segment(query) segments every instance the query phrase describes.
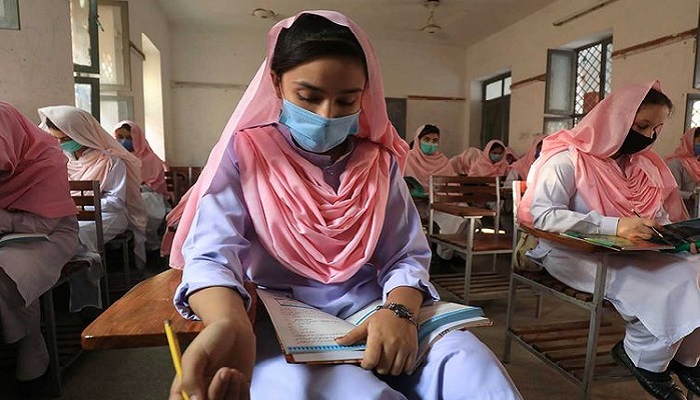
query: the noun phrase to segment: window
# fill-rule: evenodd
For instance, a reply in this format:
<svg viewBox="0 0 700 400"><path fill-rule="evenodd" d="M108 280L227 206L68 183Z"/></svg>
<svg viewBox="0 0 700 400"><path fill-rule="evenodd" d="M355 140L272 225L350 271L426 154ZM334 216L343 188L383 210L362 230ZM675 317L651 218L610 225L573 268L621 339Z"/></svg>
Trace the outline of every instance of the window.
<svg viewBox="0 0 700 400"><path fill-rule="evenodd" d="M694 72L693 87L696 89L700 89L700 20L698 26L696 33L696 44L695 55L696 55Z"/></svg>
<svg viewBox="0 0 700 400"><path fill-rule="evenodd" d="M482 99L483 97L482 110L481 143L482 147L489 141L494 139L503 141L507 145L509 134L509 119L511 74L507 73L484 81L482 85Z"/></svg>
<svg viewBox="0 0 700 400"><path fill-rule="evenodd" d="M119 122L125 120L134 120L133 103L133 97L127 96L106 95L102 94L100 97L100 102L101 124L107 131L111 133L114 126Z"/></svg>
<svg viewBox="0 0 700 400"><path fill-rule="evenodd" d="M687 97L686 111L685 128L686 130L695 127L700 127L700 94L688 94Z"/></svg>
<svg viewBox="0 0 700 400"><path fill-rule="evenodd" d="M128 3L124 1L99 0L98 10L99 20L99 65L101 91L130 90L131 86L128 11Z"/></svg>
<svg viewBox="0 0 700 400"><path fill-rule="evenodd" d="M602 99L610 93L611 87L612 61L612 37L572 50L548 50L544 129L544 133L552 133L562 126L572 127Z"/></svg>

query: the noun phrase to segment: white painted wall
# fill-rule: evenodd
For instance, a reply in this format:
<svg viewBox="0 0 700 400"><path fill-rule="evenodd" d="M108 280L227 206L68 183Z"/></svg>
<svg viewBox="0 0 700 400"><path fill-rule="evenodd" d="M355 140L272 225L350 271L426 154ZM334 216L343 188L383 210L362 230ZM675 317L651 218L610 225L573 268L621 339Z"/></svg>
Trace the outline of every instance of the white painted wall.
<svg viewBox="0 0 700 400"><path fill-rule="evenodd" d="M556 48L607 31L613 31L613 49L618 50L665 36L679 33L697 27L699 0L621 0L559 27L553 27L552 22L592 4L598 0L560 0L499 32L467 48L465 72L470 104L466 113L466 124L469 128L469 135L463 138L463 145L479 144L480 116L480 81L500 71L511 69L514 83L546 72L546 54L548 48ZM612 59L612 90L627 84L659 78L665 91L677 106L675 114L668 122L655 148L662 156L672 153L683 130L686 93L693 92L692 85L695 40L690 39L621 58ZM513 90L511 98L510 131L510 145L520 151L527 150L531 134L542 131L545 82L537 82Z"/></svg>
<svg viewBox="0 0 700 400"><path fill-rule="evenodd" d="M70 18L69 2L65 1L19 0L21 30L8 30L0 29L0 100L11 103L33 121L39 122L37 109L46 105L74 104Z"/></svg>
<svg viewBox="0 0 700 400"><path fill-rule="evenodd" d="M168 154L172 165L203 165L213 145L217 140L247 85L259 66L265 54L267 25L262 22L259 29L242 32L235 29L220 30L189 26L172 26L172 74L173 120L174 130L168 134ZM386 97L405 97L409 95L453 97L464 96L464 49L450 46L416 44L394 41L372 40L381 62ZM407 111L407 130L410 134L419 125L430 121L421 120L420 115L451 114L454 102L411 102ZM445 132L455 133L454 140L458 143L464 131L464 117L460 115L441 118Z"/></svg>

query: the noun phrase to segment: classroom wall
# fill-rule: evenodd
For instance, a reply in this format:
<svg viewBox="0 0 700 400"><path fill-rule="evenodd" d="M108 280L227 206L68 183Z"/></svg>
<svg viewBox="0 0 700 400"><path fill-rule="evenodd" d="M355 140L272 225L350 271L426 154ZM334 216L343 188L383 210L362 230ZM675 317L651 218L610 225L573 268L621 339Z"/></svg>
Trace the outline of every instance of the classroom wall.
<svg viewBox="0 0 700 400"><path fill-rule="evenodd" d="M37 109L43 106L74 103L69 3L65 1L19 0L21 30L10 30L0 29L0 101L5 101L12 104L33 121L39 122Z"/></svg>
<svg viewBox="0 0 700 400"><path fill-rule="evenodd" d="M170 83L172 99L173 131L168 133L168 152L171 163L182 165L203 165L212 147L219 137L230 116L265 55L266 43L266 32L270 25L262 21L258 29L221 29L178 25L172 27L172 74ZM373 40L373 44L381 62L386 97L424 96L461 97L464 91L464 49L443 45L425 45L393 41ZM444 140L448 143L459 143L464 133L464 119L461 107L454 112L454 108L450 102L409 101L407 112L407 130L410 135L419 124L430 122L442 124L443 130L452 134ZM426 121L421 116L439 118Z"/></svg>
<svg viewBox="0 0 700 400"><path fill-rule="evenodd" d="M669 35L675 34L697 27L699 0L620 0L559 27L553 26L552 22L571 14L598 0L560 0L495 34L469 47L466 53L465 76L467 88L465 93L470 100L465 113L469 134L463 138L464 145L478 145L481 120L480 93L481 81L505 70L512 71L513 83L545 73L547 49L562 47L573 42L609 31L613 32L613 50L618 50ZM612 90L630 83L660 78L664 90L676 105L675 113L666 124L663 135L656 145L656 150L663 156L673 152L684 129L686 93L695 92L692 88L695 42L692 38L612 60ZM520 151L526 151L532 135L542 131L545 82L535 82L512 91L510 113L510 145Z"/></svg>

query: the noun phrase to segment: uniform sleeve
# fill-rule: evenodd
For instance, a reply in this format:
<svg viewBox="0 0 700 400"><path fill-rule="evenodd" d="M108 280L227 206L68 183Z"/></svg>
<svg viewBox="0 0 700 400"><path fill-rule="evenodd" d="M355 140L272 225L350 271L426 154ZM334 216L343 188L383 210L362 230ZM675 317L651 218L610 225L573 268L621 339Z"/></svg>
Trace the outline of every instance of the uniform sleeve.
<svg viewBox="0 0 700 400"><path fill-rule="evenodd" d="M585 233L615 235L619 218L604 216L595 211L584 213L572 211L571 206L572 200L576 194L575 173L574 165L568 152L563 152L555 155L544 163L541 167L530 210L533 217L534 227L546 231L558 232L571 231Z"/></svg>
<svg viewBox="0 0 700 400"><path fill-rule="evenodd" d="M688 199L692 196L693 192L692 190L686 190L690 187L692 189L695 185L694 181L688 175L680 159L678 158L672 158L667 164L678 185L680 194L683 199Z"/></svg>
<svg viewBox="0 0 700 400"><path fill-rule="evenodd" d="M378 242L376 250L371 262L379 268L378 280L383 289L384 301L389 292L398 286L407 286L415 288L423 292L425 298L439 300L438 293L429 281L428 269L430 264L431 252L425 235L423 231L419 215L397 165L395 161L392 165L389 194L384 226Z"/></svg>
<svg viewBox="0 0 700 400"><path fill-rule="evenodd" d="M119 212L125 208L127 177L126 165L120 158L112 157L113 164L104 180L101 184L101 206L103 212Z"/></svg>
<svg viewBox="0 0 700 400"><path fill-rule="evenodd" d="M188 298L192 293L205 288L216 286L228 287L238 291L248 308L250 297L243 287L244 273L241 263L241 254L250 248L250 243L244 236L246 229L252 225L247 209L244 205L239 172L232 158L232 145L227 150L209 188L202 198L194 219L188 236L182 248L185 264L182 281L175 293L174 302L178 310L184 317L193 319L197 318L189 306Z"/></svg>

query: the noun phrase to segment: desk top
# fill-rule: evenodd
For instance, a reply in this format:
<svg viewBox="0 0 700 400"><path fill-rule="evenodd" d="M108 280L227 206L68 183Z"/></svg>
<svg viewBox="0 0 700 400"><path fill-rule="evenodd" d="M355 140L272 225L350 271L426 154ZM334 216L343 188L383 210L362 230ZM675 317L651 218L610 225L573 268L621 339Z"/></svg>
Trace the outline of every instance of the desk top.
<svg viewBox="0 0 700 400"><path fill-rule="evenodd" d="M174 292L181 280L182 271L170 269L139 283L107 309L82 332L81 341L83 349L105 349L162 346L167 345L167 340L164 330L164 319L171 319L173 331L177 333L179 338L190 341L204 328L202 322L184 319L176 310L172 302Z"/></svg>

